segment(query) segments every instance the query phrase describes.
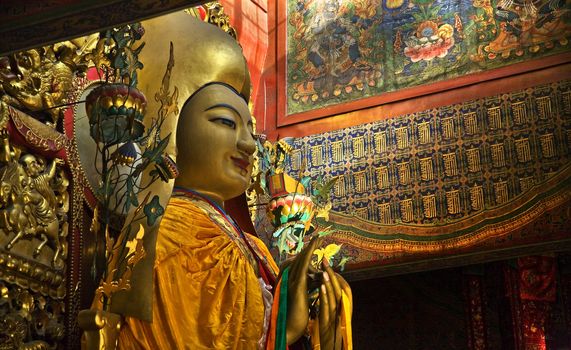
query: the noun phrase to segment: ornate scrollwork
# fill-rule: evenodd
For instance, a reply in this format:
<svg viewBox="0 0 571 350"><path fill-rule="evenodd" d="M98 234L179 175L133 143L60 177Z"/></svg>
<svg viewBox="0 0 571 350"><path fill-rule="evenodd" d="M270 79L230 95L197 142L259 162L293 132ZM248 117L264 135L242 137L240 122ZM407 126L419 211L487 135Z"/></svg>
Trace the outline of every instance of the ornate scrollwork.
<svg viewBox="0 0 571 350"><path fill-rule="evenodd" d="M30 349L53 349L57 343L63 339L65 329L63 324L64 314L64 308L63 301L47 298L40 294L32 292L20 287L0 282L0 327L0 349Z"/></svg>
<svg viewBox="0 0 571 350"><path fill-rule="evenodd" d="M38 112L45 112L49 119L45 121L56 125L68 103L67 94L72 88L74 76L85 72L90 61L94 61L93 57L98 57L97 52L104 46L99 37L99 33L90 36L20 52L9 56L0 57L0 95L2 100L13 106L27 111Z"/></svg>
<svg viewBox="0 0 571 350"><path fill-rule="evenodd" d="M216 25L226 32L234 38L237 39L237 33L230 23L230 19L228 15L224 11L223 7L220 3L216 2L212 2L205 5L207 12L208 22Z"/></svg>
<svg viewBox="0 0 571 350"><path fill-rule="evenodd" d="M206 22L216 25L235 39L237 40L237 32L235 28L231 25L230 21L230 17L225 13L222 5L216 1L212 1L214 2L209 2L203 5L192 8L185 10L190 14L201 19Z"/></svg>
<svg viewBox="0 0 571 350"><path fill-rule="evenodd" d="M83 215L86 187L90 186L84 172L78 148L86 139L75 139L76 134L68 126L74 125L75 113L87 86L98 79L100 84L119 81L130 83L136 82L134 67L139 67L136 56L142 46L132 47L133 42L142 34L141 25L134 24L96 34L21 52L0 58L0 283L7 284L3 289L40 297L41 304L59 303L57 319L62 336L53 336L32 331L36 324L46 320L38 310L22 319L12 315L22 312L5 307L0 298L0 349L53 349L61 345L65 329L68 344L77 344L77 326L74 318L80 303L82 269L76 268L82 252ZM67 309L67 329L61 325L64 298L68 293ZM68 254L68 246L79 247L80 253ZM67 168L60 158L67 160ZM92 158L88 156L87 161L93 163Z"/></svg>

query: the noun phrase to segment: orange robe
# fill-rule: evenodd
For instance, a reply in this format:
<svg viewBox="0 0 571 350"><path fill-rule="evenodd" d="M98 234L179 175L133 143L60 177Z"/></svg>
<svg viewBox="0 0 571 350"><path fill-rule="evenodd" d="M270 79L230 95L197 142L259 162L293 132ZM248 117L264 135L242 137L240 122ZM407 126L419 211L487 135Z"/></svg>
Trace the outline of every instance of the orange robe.
<svg viewBox="0 0 571 350"><path fill-rule="evenodd" d="M258 275L259 266L253 254L260 255L262 260L266 260L273 273L277 272L277 267L265 245L254 236L240 237L239 231L213 206L197 197L172 197L167 207L161 223L157 240L153 284L153 321L151 323L128 317L120 333L119 349L257 349L261 338L266 331L264 317L266 310Z"/></svg>

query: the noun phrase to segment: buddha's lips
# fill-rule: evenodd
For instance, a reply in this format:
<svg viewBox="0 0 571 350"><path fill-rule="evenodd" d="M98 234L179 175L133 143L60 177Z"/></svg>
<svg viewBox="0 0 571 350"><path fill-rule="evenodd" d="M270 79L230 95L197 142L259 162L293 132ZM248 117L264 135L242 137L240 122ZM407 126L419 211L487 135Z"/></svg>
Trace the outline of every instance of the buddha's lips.
<svg viewBox="0 0 571 350"><path fill-rule="evenodd" d="M232 157L231 158L235 165L242 169L247 171L249 166L250 166L250 162L247 160L242 158Z"/></svg>

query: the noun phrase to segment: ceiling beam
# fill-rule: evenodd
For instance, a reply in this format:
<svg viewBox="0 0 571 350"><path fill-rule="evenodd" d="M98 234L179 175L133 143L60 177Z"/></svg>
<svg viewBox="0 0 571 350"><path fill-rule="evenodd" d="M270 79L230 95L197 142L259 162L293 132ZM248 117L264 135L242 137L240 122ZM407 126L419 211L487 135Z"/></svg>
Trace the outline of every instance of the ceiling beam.
<svg viewBox="0 0 571 350"><path fill-rule="evenodd" d="M183 9L199 5L208 2L203 0L56 0L49 1L39 0L2 0L0 4L0 44L0 56L81 36L118 26L139 21Z"/></svg>

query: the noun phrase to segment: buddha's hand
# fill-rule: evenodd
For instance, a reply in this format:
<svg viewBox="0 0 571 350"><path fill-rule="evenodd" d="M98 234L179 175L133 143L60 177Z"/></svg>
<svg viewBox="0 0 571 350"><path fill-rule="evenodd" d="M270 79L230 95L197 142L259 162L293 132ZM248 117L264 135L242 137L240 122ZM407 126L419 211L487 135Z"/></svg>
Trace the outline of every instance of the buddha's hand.
<svg viewBox="0 0 571 350"><path fill-rule="evenodd" d="M352 308L352 294L348 283L339 275L334 272L324 258L323 267L323 281L320 288L319 301L319 327L320 349L331 349L338 350L342 349L343 345L342 334L343 336L342 323L340 322L342 291L346 293Z"/></svg>
<svg viewBox="0 0 571 350"><path fill-rule="evenodd" d="M305 332L308 324L309 318L308 281L308 274L311 260L314 251L320 241L319 237L315 237L310 242L293 260L289 265L288 292L288 301L286 331L287 343L291 344L298 340Z"/></svg>

